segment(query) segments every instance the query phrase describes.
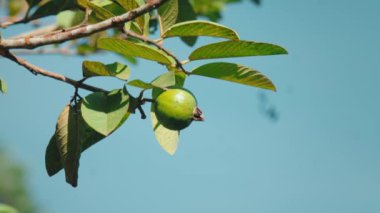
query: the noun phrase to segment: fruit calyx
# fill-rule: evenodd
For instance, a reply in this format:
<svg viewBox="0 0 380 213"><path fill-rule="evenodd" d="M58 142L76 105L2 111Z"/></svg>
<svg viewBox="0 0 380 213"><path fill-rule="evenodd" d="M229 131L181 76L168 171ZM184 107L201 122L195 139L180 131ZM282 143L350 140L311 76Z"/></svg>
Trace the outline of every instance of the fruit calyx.
<svg viewBox="0 0 380 213"><path fill-rule="evenodd" d="M201 109L197 107L194 109L193 116L193 120L196 121L203 121L205 120L202 114L204 113L200 110Z"/></svg>

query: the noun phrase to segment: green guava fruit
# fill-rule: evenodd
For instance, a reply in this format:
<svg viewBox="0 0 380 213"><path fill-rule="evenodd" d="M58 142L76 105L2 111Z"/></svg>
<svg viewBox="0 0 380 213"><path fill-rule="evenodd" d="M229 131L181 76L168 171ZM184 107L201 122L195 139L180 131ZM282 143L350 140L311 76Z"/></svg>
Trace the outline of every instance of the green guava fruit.
<svg viewBox="0 0 380 213"><path fill-rule="evenodd" d="M181 88L175 88L173 89L169 89L165 91L158 95L154 102L154 108L156 116L160 124L169 129L174 130L181 130L189 126L192 121L203 121L202 112L197 106L197 101L193 94L189 91L185 89Z"/></svg>

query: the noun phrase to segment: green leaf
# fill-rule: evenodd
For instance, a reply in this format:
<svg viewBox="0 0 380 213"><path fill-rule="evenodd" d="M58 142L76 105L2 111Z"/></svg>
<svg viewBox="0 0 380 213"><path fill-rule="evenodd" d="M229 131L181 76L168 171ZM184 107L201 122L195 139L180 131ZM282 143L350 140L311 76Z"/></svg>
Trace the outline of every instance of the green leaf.
<svg viewBox="0 0 380 213"><path fill-rule="evenodd" d="M144 15L140 16L135 19L139 27L142 31L142 34L146 36L149 35L149 21L150 17L149 13L145 13ZM146 3L142 0L116 0L122 7L128 11L130 11L137 8Z"/></svg>
<svg viewBox="0 0 380 213"><path fill-rule="evenodd" d="M82 55L87 55L93 53L97 51L97 48L94 46L84 43L80 44L76 46L77 48L77 54Z"/></svg>
<svg viewBox="0 0 380 213"><path fill-rule="evenodd" d="M176 84L175 73L174 71L170 71L170 72L165 73L161 75L151 82L151 85L155 87L162 88L171 87L169 86L174 86Z"/></svg>
<svg viewBox="0 0 380 213"><path fill-rule="evenodd" d="M222 42L214 43L203 46L195 50L190 54L189 59L193 61L194 60L206 59L223 58L235 57L254 56L274 55L279 54L287 54L287 51L283 48L279 46L273 44L265 43L258 43L251 41L224 41Z"/></svg>
<svg viewBox="0 0 380 213"><path fill-rule="evenodd" d="M57 122L55 136L54 138L60 155L61 161L65 170L66 181L74 187L77 187L78 174L81 145L80 141L83 133L84 133L83 128L80 124L80 113L75 111L74 107L67 105L63 111L59 116Z"/></svg>
<svg viewBox="0 0 380 213"><path fill-rule="evenodd" d="M218 37L225 38L233 40L239 40L239 36L238 35L235 31L224 26L219 24L207 21L196 20L194 21L189 21L178 23L170 27L162 36L163 38L168 37L181 36L185 37L192 36L205 36Z"/></svg>
<svg viewBox="0 0 380 213"><path fill-rule="evenodd" d="M95 16L101 20L103 20L111 18L115 16L116 15L106 9L93 3L89 2L86 4L92 9L95 14Z"/></svg>
<svg viewBox="0 0 380 213"><path fill-rule="evenodd" d="M150 83L145 82L139 79L133 80L128 82L127 84L131 86L137 87L143 89L152 89L154 88L163 89L167 87L174 86L176 82L176 77L175 72L171 71L161 75L154 80Z"/></svg>
<svg viewBox="0 0 380 213"><path fill-rule="evenodd" d="M155 114L153 105L152 104L151 110L150 117L151 115L151 120L154 132L156 139L161 147L168 153L171 155L174 155L177 149L179 138L179 131L171 130L166 128L162 125L161 125L157 119Z"/></svg>
<svg viewBox="0 0 380 213"><path fill-rule="evenodd" d="M32 7L40 3L42 0L26 0L30 7Z"/></svg>
<svg viewBox="0 0 380 213"><path fill-rule="evenodd" d="M67 28L75 26L79 24L84 20L85 16L84 12L80 10L67 10L60 12L56 17L56 21L58 26L62 28Z"/></svg>
<svg viewBox="0 0 380 213"><path fill-rule="evenodd" d="M4 94L7 92L7 86L6 82L2 79L0 77L0 92Z"/></svg>
<svg viewBox="0 0 380 213"><path fill-rule="evenodd" d="M166 33L167 29L176 23L178 15L178 0L170 0L172 1L168 1L158 8L159 20L161 36L165 31Z"/></svg>
<svg viewBox="0 0 380 213"><path fill-rule="evenodd" d="M153 85L149 83L147 83L139 79L134 80L130 81L127 84L131 86L132 86L143 89L152 89L153 87Z"/></svg>
<svg viewBox="0 0 380 213"><path fill-rule="evenodd" d="M19 15L23 10L25 7L24 1L22 0L8 0L7 8L8 10L8 15L11 17Z"/></svg>
<svg viewBox="0 0 380 213"><path fill-rule="evenodd" d="M92 128L101 134L105 136L109 135L124 123L124 122L128 117L130 113L128 112L129 106L129 96L124 90L118 89L112 91L108 93L100 92L96 92L89 95L84 98L81 105L81 109L82 115L87 124Z"/></svg>
<svg viewBox="0 0 380 213"><path fill-rule="evenodd" d="M153 103L151 106L151 113L150 113L152 125L156 139L161 147L168 153L171 155L175 154L178 145L179 137L179 131L167 129L163 125L159 123L155 114ZM182 72L169 71L171 72L161 75L151 82L164 87L174 86L183 87L186 75ZM152 98L155 99L163 90L159 88L154 88L152 91ZM172 80L174 74L174 82Z"/></svg>
<svg viewBox="0 0 380 213"><path fill-rule="evenodd" d="M51 0L53 1L48 1L40 6L28 17L28 21L29 21L37 19L48 16L57 14L61 11L70 9L74 9L76 6L76 1L74 0L65 0L61 1L57 0Z"/></svg>
<svg viewBox="0 0 380 213"><path fill-rule="evenodd" d="M5 204L0 203L0 213L19 213L19 211L13 207Z"/></svg>
<svg viewBox="0 0 380 213"><path fill-rule="evenodd" d="M45 165L48 175L51 176L55 175L57 173L63 168L61 159L59 151L57 145L55 133L51 138L45 152Z"/></svg>
<svg viewBox="0 0 380 213"><path fill-rule="evenodd" d="M179 10L178 15L177 22L182 22L186 21L195 20L197 17L194 10L192 5L190 4L189 0L179 0ZM189 46L191 47L192 46L196 43L197 37L181 37L181 40Z"/></svg>
<svg viewBox="0 0 380 213"><path fill-rule="evenodd" d="M157 49L147 45L143 43L137 43L129 41L116 38L102 38L98 40L98 46L99 48L111 51L122 54L123 55L131 57L140 57L149 60L155 61L163 64L170 65L175 63L173 59L165 54L163 51Z"/></svg>
<svg viewBox="0 0 380 213"><path fill-rule="evenodd" d="M56 134L54 134L50 140L50 141L46 149L45 156L45 164L47 172L49 176L52 176L59 172L63 167L61 158L57 145L58 143L56 139ZM83 152L91 146L98 142L104 138L104 136L98 133L90 127L85 122L81 116L80 118L80 122L79 126L83 126L84 130L84 132L81 136L81 141L80 139L81 147L81 152Z"/></svg>
<svg viewBox="0 0 380 213"><path fill-rule="evenodd" d="M83 61L82 65L83 75L84 77L101 76L113 76L118 78L122 80L128 80L128 79L130 75L130 70L128 66L117 62L110 64L104 65L103 63L95 61Z"/></svg>
<svg viewBox="0 0 380 213"><path fill-rule="evenodd" d="M232 63L220 62L215 63L211 63L203 65L193 70L191 74L196 75L214 78L218 79L237 83L252 86L270 90L276 91L275 85L264 75L259 72L248 67L241 65Z"/></svg>

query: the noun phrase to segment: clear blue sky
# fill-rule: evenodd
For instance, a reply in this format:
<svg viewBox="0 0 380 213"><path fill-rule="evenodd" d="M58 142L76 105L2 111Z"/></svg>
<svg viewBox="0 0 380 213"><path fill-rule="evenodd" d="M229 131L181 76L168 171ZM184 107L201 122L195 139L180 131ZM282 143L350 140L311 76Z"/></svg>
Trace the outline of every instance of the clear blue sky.
<svg viewBox="0 0 380 213"><path fill-rule="evenodd" d="M44 161L45 148L53 132L57 116L72 94L72 87L43 77L35 77L13 63L2 59L0 74L9 84L9 94L0 97L0 143L19 161L27 166L31 191L44 212L62 213L67 212L140 212L173 213L212 212L227 213L238 212L275 213L335 213L380 212L380 95L377 87L380 76L380 27L380 2L376 0L350 1L344 0L327 1L317 0L264 0L260 8L247 2L229 6L225 11L222 23L238 31L242 39L276 43L286 47L290 54L286 56L256 57L230 60L258 69L269 76L277 86L278 92L267 92L252 88L199 77L190 77L186 86L195 93L207 119L205 123L196 123L181 133L180 147L175 156L169 156L157 144L152 133L149 119L141 120L135 116L113 135L84 153L81 160L79 187L74 189L65 183L63 173L50 178L45 172ZM79 78L82 58L54 56L28 56L29 60L45 68ZM153 63L140 61L140 65L132 68L134 76L149 80L164 69ZM259 94L265 94L269 106L274 106L280 115L275 123L262 113ZM184 59L191 50L173 38L166 45ZM107 63L120 59L110 55L90 57ZM98 80L92 83L107 81L108 88L119 87L120 81ZM203 44L211 39L203 39L197 45Z"/></svg>

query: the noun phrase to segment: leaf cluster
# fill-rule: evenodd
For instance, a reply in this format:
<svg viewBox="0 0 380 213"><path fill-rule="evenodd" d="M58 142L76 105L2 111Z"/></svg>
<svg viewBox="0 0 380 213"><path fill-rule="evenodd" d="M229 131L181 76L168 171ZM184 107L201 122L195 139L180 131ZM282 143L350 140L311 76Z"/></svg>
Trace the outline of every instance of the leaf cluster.
<svg viewBox="0 0 380 213"><path fill-rule="evenodd" d="M102 51L112 52L123 56L132 63L139 59L154 61L160 66L164 66L168 71L160 74L150 82L142 79L130 79L131 69L127 64L119 61L109 64L105 64L100 61L83 61L82 66L83 79L75 84L75 91L74 96L59 115L54 133L46 149L46 168L49 175L54 175L63 169L68 183L75 187L78 183L78 173L80 154L91 146L112 134L126 121L131 114L140 113L142 118L146 116L141 106L147 102L153 102L160 92L171 87L183 87L188 76L196 76L212 78L254 87L275 91L276 87L268 77L256 70L243 65L229 62L206 62L202 65L189 71L185 69L186 65L199 60L275 55L288 53L285 49L278 45L241 39L235 30L212 21L196 20L199 15L207 16L211 20L218 20L220 16L220 11L226 3L231 3L231 0L206 1L200 0L169 0L155 11L143 14L132 21L123 24L109 31L102 31L75 42L78 54L87 54ZM60 28L71 28L101 22L138 9L146 4L143 0L97 0L91 1L83 0L71 1L67 0L57 6L57 1L36 1L30 0L26 2L30 5L25 19L30 20L57 14L57 23ZM150 115L153 130L157 140L163 149L173 155L178 147L179 131L167 129L158 121L152 104ZM100 89L82 98L77 92L86 79L94 77L107 77L116 78L125 83L123 87L110 91ZM201 36L218 38L222 40L194 48L185 60L180 60L169 50L164 46L165 42L170 42L170 38L177 37L190 46L195 45L196 39ZM130 86L141 90L140 95L136 98L127 91ZM156 28L160 29L159 38L151 39L152 31ZM4 93L6 89L5 82L0 79L0 91ZM149 89L151 97L144 97Z"/></svg>

